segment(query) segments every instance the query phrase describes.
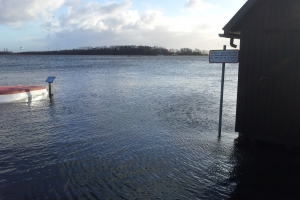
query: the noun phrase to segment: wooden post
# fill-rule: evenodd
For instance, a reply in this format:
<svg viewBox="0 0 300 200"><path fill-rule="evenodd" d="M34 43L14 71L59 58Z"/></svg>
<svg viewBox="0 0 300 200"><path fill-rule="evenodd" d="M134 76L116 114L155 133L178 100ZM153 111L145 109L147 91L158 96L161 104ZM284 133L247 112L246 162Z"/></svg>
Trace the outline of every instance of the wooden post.
<svg viewBox="0 0 300 200"><path fill-rule="evenodd" d="M49 98L52 99L54 98L54 93L53 82L56 77L50 76L45 80L47 81L44 81L49 83L49 89L48 87L49 91Z"/></svg>
<svg viewBox="0 0 300 200"><path fill-rule="evenodd" d="M54 93L53 82L50 82L49 85L49 97L51 100L54 96Z"/></svg>

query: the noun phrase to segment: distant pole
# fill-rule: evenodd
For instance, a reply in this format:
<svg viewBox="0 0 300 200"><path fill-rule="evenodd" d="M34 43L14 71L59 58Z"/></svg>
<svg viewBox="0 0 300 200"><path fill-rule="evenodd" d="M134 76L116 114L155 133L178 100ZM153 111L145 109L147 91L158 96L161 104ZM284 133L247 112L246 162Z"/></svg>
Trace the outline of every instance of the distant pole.
<svg viewBox="0 0 300 200"><path fill-rule="evenodd" d="M223 100L224 84L225 70L225 63L222 63L222 72L221 85L221 89L220 104L219 120L219 127L218 136L221 137L222 120L222 116ZM223 50L226 50L226 45L224 45L223 48Z"/></svg>

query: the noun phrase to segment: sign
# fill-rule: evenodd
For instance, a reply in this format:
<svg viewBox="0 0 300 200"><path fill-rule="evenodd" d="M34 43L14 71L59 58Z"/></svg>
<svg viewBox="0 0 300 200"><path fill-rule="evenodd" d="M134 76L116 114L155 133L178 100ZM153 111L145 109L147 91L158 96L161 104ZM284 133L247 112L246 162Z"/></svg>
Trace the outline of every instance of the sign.
<svg viewBox="0 0 300 200"><path fill-rule="evenodd" d="M239 50L211 50L209 53L209 63L238 63L239 61Z"/></svg>
<svg viewBox="0 0 300 200"><path fill-rule="evenodd" d="M46 82L50 83L54 83L53 82L56 77L50 76L46 79L45 83Z"/></svg>

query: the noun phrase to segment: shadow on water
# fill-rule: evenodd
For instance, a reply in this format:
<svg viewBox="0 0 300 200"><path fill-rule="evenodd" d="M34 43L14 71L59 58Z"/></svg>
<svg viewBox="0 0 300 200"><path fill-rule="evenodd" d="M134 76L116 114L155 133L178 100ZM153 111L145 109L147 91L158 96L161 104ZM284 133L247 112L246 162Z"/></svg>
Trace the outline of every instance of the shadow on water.
<svg viewBox="0 0 300 200"><path fill-rule="evenodd" d="M271 146L267 144L258 144L254 145L244 144L236 144L231 158L234 163L234 166L232 170L230 180L236 183L236 188L229 199L283 199L300 199L300 190L298 190L300 173L300 155L295 153L288 152L282 148Z"/></svg>

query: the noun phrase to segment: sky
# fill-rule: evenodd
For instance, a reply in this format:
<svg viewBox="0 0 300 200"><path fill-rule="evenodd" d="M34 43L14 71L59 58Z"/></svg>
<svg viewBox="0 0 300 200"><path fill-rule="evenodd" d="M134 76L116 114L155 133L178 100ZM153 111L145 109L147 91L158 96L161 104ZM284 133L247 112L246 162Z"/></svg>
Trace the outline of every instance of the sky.
<svg viewBox="0 0 300 200"><path fill-rule="evenodd" d="M219 38L218 33L224 33L222 29L226 24L243 5L248 0L53 0L49 1L41 0L0 0L0 51L7 49L10 51L19 52L22 46L22 51L38 51L72 49L80 47L94 47L118 45L136 45L159 46L169 49L174 49L187 48L205 50L222 49L224 44L230 48L229 39ZM239 45L239 40L234 42Z"/></svg>

